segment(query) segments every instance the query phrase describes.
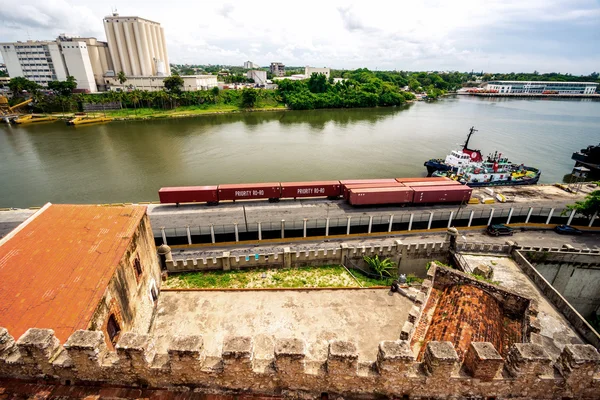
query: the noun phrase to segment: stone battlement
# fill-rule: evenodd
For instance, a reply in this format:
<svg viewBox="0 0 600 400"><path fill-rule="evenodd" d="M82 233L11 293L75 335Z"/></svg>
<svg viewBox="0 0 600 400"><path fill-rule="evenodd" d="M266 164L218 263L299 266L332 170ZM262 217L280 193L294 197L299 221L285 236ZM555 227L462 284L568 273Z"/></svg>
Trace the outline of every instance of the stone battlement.
<svg viewBox="0 0 600 400"><path fill-rule="evenodd" d="M0 327L0 376L22 379L43 379L65 383L87 383L166 388L197 388L211 392L225 390L261 394L302 393L317 395L323 392L370 396L374 395L446 398L450 396L532 398L596 398L600 390L600 354L592 345L566 345L555 364L542 346L531 343L515 343L504 359L490 342L471 342L462 364L452 342L428 342L422 362L417 362L408 341L402 340L380 342L376 361L359 362L357 346L351 342L335 340L330 342L326 359L318 361L309 359L306 342L296 338L276 338L272 359L266 364L255 359L253 337L225 337L220 358L206 357L203 336L181 336L172 338L166 354L157 353L152 336L125 332L118 342L115 351L108 351L102 331L76 331L62 347L52 330L31 328L15 342L6 329Z"/></svg>
<svg viewBox="0 0 600 400"><path fill-rule="evenodd" d="M289 268L307 266L315 266L333 264L343 264L346 258L355 259L361 259L365 256L374 256L399 258L400 270L404 264L410 264L409 260L431 257L438 257L447 258L449 247L449 242L433 242L417 244L405 244L397 239L394 244L387 246L351 247L346 244L341 244L339 248L333 249L321 249L297 251L292 251L288 248L284 248L283 252L242 256L230 255L230 252L225 252L220 256L208 258L203 258L180 260L166 260L166 266L169 273L211 270L223 270L264 267L276 267Z"/></svg>

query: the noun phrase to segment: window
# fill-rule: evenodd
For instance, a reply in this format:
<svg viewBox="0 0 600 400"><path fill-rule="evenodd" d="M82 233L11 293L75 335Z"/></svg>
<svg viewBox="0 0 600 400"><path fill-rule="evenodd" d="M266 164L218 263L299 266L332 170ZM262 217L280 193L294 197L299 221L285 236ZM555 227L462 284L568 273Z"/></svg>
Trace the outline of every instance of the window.
<svg viewBox="0 0 600 400"><path fill-rule="evenodd" d="M118 339L121 330L119 325L116 319L114 314L111 314L108 320L107 327L107 333L112 344L115 345Z"/></svg>
<svg viewBox="0 0 600 400"><path fill-rule="evenodd" d="M134 261L134 268L136 273L136 277L139 281L139 279L142 274L142 270L140 262L139 257L135 257L137 258Z"/></svg>

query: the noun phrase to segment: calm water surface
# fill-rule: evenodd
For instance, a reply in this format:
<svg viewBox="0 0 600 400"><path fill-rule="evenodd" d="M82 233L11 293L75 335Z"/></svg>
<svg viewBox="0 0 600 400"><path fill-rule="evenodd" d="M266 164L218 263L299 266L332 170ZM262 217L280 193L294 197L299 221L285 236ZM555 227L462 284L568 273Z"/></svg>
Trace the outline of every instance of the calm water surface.
<svg viewBox="0 0 600 400"><path fill-rule="evenodd" d="M541 182L550 183L560 181L570 172L574 164L570 157L573 151L600 142L600 102L588 100L548 100L486 99L455 97L432 103L418 103L399 108L272 112L208 116L173 120L122 122L88 126L70 127L61 122L20 126L0 126L0 207L23 207L41 205L48 201L59 203L87 203L132 202L157 200L157 191L162 186L218 184L224 183L416 176L425 176L424 161L430 158L443 157L465 140L469 127L473 125L479 130L472 138L472 147L481 149L484 154L498 150L514 161L543 169Z"/></svg>

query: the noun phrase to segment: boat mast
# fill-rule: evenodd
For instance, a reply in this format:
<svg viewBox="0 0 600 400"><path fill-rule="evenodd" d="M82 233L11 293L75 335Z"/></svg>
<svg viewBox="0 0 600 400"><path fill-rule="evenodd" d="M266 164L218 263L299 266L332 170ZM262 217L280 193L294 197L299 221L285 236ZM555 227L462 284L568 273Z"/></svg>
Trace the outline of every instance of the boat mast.
<svg viewBox="0 0 600 400"><path fill-rule="evenodd" d="M469 133L466 141L463 147L463 150L468 150L468 145L470 138L473 133L479 131L475 129L474 130L474 126L472 126Z"/></svg>

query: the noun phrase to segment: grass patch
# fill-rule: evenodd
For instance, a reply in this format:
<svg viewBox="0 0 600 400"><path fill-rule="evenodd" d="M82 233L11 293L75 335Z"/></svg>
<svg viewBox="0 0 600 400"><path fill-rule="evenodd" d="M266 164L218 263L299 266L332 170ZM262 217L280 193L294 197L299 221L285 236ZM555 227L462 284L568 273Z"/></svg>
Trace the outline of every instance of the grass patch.
<svg viewBox="0 0 600 400"><path fill-rule="evenodd" d="M182 273L169 276L163 287L170 288L300 288L323 287L359 287L355 279L351 277L342 265L330 265L319 267L309 267L285 269L264 269L266 268L248 270L214 271ZM364 287L383 286L391 285L392 278L381 280L373 279L353 270L353 274L361 283Z"/></svg>

